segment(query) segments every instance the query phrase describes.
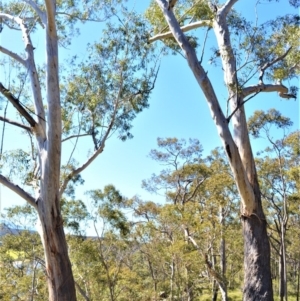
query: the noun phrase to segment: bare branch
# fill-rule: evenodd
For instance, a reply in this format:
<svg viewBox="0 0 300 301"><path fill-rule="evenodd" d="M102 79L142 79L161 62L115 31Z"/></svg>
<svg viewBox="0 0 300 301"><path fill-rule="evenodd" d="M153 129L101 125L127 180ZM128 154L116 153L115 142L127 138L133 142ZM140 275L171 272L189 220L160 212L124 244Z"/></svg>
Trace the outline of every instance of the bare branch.
<svg viewBox="0 0 300 301"><path fill-rule="evenodd" d="M247 87L246 87L243 89L242 90L243 97L245 97L249 95L254 93L265 92L278 92L279 96L282 98L290 99L291 98L296 98L296 96L292 94L288 94L288 88L281 84L257 84L259 85L255 85Z"/></svg>
<svg viewBox="0 0 300 301"><path fill-rule="evenodd" d="M208 20L202 20L189 24L185 25L181 27L182 32L187 32L187 31L201 27L206 27L204 26L211 27L212 25L212 21ZM161 40L167 38L173 37L173 35L171 31L167 31L169 32L158 34L150 38L149 38L148 42L151 43L157 40Z"/></svg>
<svg viewBox="0 0 300 301"><path fill-rule="evenodd" d="M9 50L2 46L0 46L0 51L5 54L9 56L14 59L20 63L24 66L26 66L26 61L23 59L17 54Z"/></svg>
<svg viewBox="0 0 300 301"><path fill-rule="evenodd" d="M263 78L265 70L273 65L278 62L284 59L288 54L292 48L291 46L284 54L276 58L272 61L265 64L261 69L259 79L259 83L262 84L263 82Z"/></svg>
<svg viewBox="0 0 300 301"><path fill-rule="evenodd" d="M199 62L201 63L199 64L202 64L204 53L207 39L209 31L210 28L208 28L206 32L203 44L202 49L201 57Z"/></svg>
<svg viewBox="0 0 300 301"><path fill-rule="evenodd" d="M18 24L22 32L25 49L27 56L26 60L20 62L27 67L31 82L32 92L34 100L35 106L35 112L39 119L39 136L42 136L43 140L46 135L46 126L45 121L46 119L42 99L41 89L37 71L36 68L34 58L34 51L33 53L34 48L31 41L29 31L24 22L20 17L15 17L8 14L0 13L0 18L7 19ZM22 112L21 114L25 117L29 123L33 126L28 120ZM14 56L16 60L20 61L18 57Z"/></svg>
<svg viewBox="0 0 300 301"><path fill-rule="evenodd" d="M56 12L57 15L65 15L69 17L71 17L80 21L86 22L84 21L97 22L103 22L107 19L106 18L102 19L98 19L86 18L81 18L77 16L75 16L71 14L64 12Z"/></svg>
<svg viewBox="0 0 300 301"><path fill-rule="evenodd" d="M92 135L90 134L80 134L78 135L72 135L63 139L62 138L62 142L64 142L68 140L81 137L90 136Z"/></svg>
<svg viewBox="0 0 300 301"><path fill-rule="evenodd" d="M33 8L40 18L42 23L43 29L46 26L47 20L45 12L43 12L35 2L31 0L22 0L28 4Z"/></svg>
<svg viewBox="0 0 300 301"><path fill-rule="evenodd" d="M62 195L67 186L69 182L72 178L80 173L85 169L96 159L99 154L103 152L105 145L105 143L112 129L113 125L115 121L116 110L115 109L114 115L106 132L103 138L102 139L100 146L93 154L83 165L76 169L71 172L66 178L63 182L60 188L60 196Z"/></svg>
<svg viewBox="0 0 300 301"><path fill-rule="evenodd" d="M8 188L13 191L25 200L31 205L35 208L37 208L36 201L34 197L33 197L27 192L17 185L8 180L7 178L2 175L0 175L0 183L1 183Z"/></svg>
<svg viewBox="0 0 300 301"><path fill-rule="evenodd" d="M31 133L32 133L32 128L27 126L23 124L12 120L4 117L2 116L0 116L0 120L10 124L14 125L23 129Z"/></svg>
<svg viewBox="0 0 300 301"><path fill-rule="evenodd" d="M32 117L25 109L17 98L8 90L3 86L1 82L0 83L0 91L12 104L17 110L27 121L31 126L32 127L34 128L37 124L36 122Z"/></svg>
<svg viewBox="0 0 300 301"><path fill-rule="evenodd" d="M79 283L75 281L75 285L82 296L86 301L90 301L90 299L86 294L79 284L77 284Z"/></svg>
<svg viewBox="0 0 300 301"><path fill-rule="evenodd" d="M224 17L228 15L228 14L232 8L233 6L238 0L228 0L222 7L220 10L220 12Z"/></svg>

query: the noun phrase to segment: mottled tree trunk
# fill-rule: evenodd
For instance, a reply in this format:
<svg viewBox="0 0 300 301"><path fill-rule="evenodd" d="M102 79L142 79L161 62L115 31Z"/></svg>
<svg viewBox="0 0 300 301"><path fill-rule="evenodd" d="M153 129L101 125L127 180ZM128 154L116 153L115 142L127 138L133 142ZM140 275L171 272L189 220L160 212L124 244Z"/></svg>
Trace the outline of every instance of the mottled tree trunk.
<svg viewBox="0 0 300 301"><path fill-rule="evenodd" d="M69 259L67 245L63 227L62 219L60 214L55 215L53 210L53 219L49 224L43 219L40 226L40 234L44 248L45 258L47 277L49 297L49 301L75 301L76 297L75 284L72 272L70 260ZM43 214L43 209L39 206L39 215Z"/></svg>
<svg viewBox="0 0 300 301"><path fill-rule="evenodd" d="M250 217L242 217L243 232L244 240L244 268L245 272L244 276L243 301L253 300L257 301L262 300L273 300L273 293L271 277L270 260L270 247L266 227L266 223L260 204L257 208L257 214ZM260 203L260 199L257 200Z"/></svg>

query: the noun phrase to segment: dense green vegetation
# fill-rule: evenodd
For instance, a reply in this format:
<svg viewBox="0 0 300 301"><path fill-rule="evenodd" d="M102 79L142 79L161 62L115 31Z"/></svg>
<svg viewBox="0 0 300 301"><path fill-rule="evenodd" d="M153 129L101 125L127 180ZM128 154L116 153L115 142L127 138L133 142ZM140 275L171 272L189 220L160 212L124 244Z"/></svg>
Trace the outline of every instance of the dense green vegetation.
<svg viewBox="0 0 300 301"><path fill-rule="evenodd" d="M174 138L158 139L158 148L150 152L151 158L163 166L163 170L143 182L144 188L155 193L163 193L166 199L165 204L142 200L138 197L126 198L112 185L88 193L93 205L93 212L89 212L82 201L70 198L63 201L62 206L65 226L69 229L68 244L79 300L220 300L217 282L226 282L228 293L228 300L241 300L243 280L243 247L238 210L238 196L230 170L223 153L220 149L213 150L209 156L203 157L201 144L194 139L188 142ZM272 252L272 273L275 296L279 294L281 279L280 268L282 260L281 243L285 244L288 295L291 300L299 300L299 276L300 256L299 249L300 227L299 186L299 131L289 133L274 141L270 138L274 125L287 129L291 122L273 109L265 113L257 111L249 120L249 129L259 128L259 136L269 137L269 146L260 152L257 158L259 175L268 222L268 232L271 238ZM6 300L46 300L47 294L42 247L36 232L22 230L19 234L6 235L1 238L1 299ZM12 222L23 221L21 226L30 225L35 218L35 212L27 206L8 209L7 218ZM283 241L280 225L283 213L289 216ZM92 237L84 235L89 228L95 228L97 235Z"/></svg>

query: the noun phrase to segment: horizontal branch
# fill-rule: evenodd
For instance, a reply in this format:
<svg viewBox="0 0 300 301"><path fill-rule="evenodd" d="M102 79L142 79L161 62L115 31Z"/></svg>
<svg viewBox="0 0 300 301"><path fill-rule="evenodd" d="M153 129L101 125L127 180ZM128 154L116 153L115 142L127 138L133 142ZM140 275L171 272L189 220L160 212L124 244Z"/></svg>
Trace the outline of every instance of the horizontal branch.
<svg viewBox="0 0 300 301"><path fill-rule="evenodd" d="M242 90L243 97L245 97L254 93L265 92L276 92L278 93L280 97L288 99L292 98L296 98L297 97L293 94L289 94L288 92L288 88L281 84L257 84L259 85L255 85L247 87L246 87L243 89Z"/></svg>
<svg viewBox="0 0 300 301"><path fill-rule="evenodd" d="M36 201L34 197L33 197L28 193L20 187L17 185L8 180L7 178L2 175L0 175L0 183L1 183L8 188L13 191L17 194L22 198L28 202L29 204L35 208L37 208Z"/></svg>
<svg viewBox="0 0 300 301"><path fill-rule="evenodd" d="M4 95L12 104L17 110L27 121L33 128L37 125L36 121L33 118L26 110L22 105L18 99L7 89L3 86L1 82L0 83L0 93Z"/></svg>
<svg viewBox="0 0 300 301"><path fill-rule="evenodd" d="M189 30L195 29L201 27L206 27L204 26L211 27L212 25L212 21L208 20L203 20L182 26L181 29L184 32L191 31ZM173 35L171 31L169 31L167 32L158 34L150 38L149 38L148 42L151 43L155 41L160 40L167 38L173 37Z"/></svg>
<svg viewBox="0 0 300 301"><path fill-rule="evenodd" d="M80 134L78 135L72 135L67 137L63 139L62 138L62 142L64 142L71 139L82 137L91 136L91 134Z"/></svg>
<svg viewBox="0 0 300 301"><path fill-rule="evenodd" d="M64 12L56 12L57 15L64 15L69 17L72 18L76 19L80 21L87 22L85 21L94 22L103 22L107 19L106 18L102 19L84 18L80 18L82 17L77 16Z"/></svg>
<svg viewBox="0 0 300 301"><path fill-rule="evenodd" d="M23 124L10 119L6 118L2 116L0 116L0 120L4 122L8 123L12 125L14 125L28 131L28 132L32 133L32 128L27 126Z"/></svg>

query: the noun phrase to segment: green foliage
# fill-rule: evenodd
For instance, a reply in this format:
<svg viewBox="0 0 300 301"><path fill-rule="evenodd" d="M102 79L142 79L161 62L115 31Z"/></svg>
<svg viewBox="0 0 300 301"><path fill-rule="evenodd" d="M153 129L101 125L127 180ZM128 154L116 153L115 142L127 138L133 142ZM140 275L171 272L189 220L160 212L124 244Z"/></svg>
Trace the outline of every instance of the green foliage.
<svg viewBox="0 0 300 301"><path fill-rule="evenodd" d="M68 229L71 230L71 233L79 234L83 234L81 230L83 226L82 227L82 223L87 222L89 215L85 204L80 200L68 200L64 198L62 198L61 203L61 208L64 222L64 226Z"/></svg>
<svg viewBox="0 0 300 301"><path fill-rule="evenodd" d="M121 236L126 236L130 231L130 226L124 213L121 209L126 207L127 201L113 185L105 186L104 191L100 190L95 190L88 192L89 195L93 201L94 208L97 208L97 215L95 216L96 220L98 216L102 219L104 224L110 225L111 231L118 230Z"/></svg>
<svg viewBox="0 0 300 301"><path fill-rule="evenodd" d="M92 135L95 149L99 148L104 138L105 128L111 128L111 131L118 131L120 139L125 140L132 137L130 132L131 122L139 112L148 107L148 100L156 78L157 66L157 60L152 45L147 44L147 28L145 23L140 21L140 16L124 11L124 15L113 22L107 23L107 27L102 33L101 38L96 44L88 46L88 59L78 64L74 60L71 64L75 66L72 73L64 78L65 84L62 85L63 100L63 113L64 135L71 133L81 133Z"/></svg>
<svg viewBox="0 0 300 301"><path fill-rule="evenodd" d="M44 272L44 268L42 247L37 233L21 230L16 234L8 234L1 238L0 259L1 257L0 282L0 299L5 300L24 300L33 299L39 301L47 299L46 282L46 277Z"/></svg>
<svg viewBox="0 0 300 301"><path fill-rule="evenodd" d="M262 132L266 133L267 132L268 133L270 128L272 125L277 127L278 129L282 129L290 127L293 124L290 118L282 116L281 112L275 109L271 109L266 112L262 111L255 111L253 115L249 118L248 123L248 128L251 135L255 138L261 137L260 136Z"/></svg>

